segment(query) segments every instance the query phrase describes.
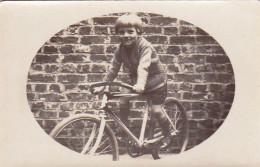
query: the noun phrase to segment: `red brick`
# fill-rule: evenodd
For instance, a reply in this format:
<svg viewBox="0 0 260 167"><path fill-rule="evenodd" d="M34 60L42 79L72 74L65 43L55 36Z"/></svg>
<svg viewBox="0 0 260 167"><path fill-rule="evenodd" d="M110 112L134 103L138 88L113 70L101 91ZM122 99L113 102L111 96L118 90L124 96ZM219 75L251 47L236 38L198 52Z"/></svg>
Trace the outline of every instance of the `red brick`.
<svg viewBox="0 0 260 167"><path fill-rule="evenodd" d="M206 107L207 106L206 108L212 111L219 112L221 111L221 107L220 103L214 102L209 102L211 103L207 103Z"/></svg>
<svg viewBox="0 0 260 167"><path fill-rule="evenodd" d="M29 82L54 82L55 80L55 76L51 75L39 74L29 74L28 79Z"/></svg>
<svg viewBox="0 0 260 167"><path fill-rule="evenodd" d="M66 101L65 97L62 95L53 93L49 93L47 94L39 94L39 99L47 102L59 102Z"/></svg>
<svg viewBox="0 0 260 167"><path fill-rule="evenodd" d="M45 121L44 126L46 128L51 128L51 129L55 127L57 123L56 121L52 120L45 120L44 123Z"/></svg>
<svg viewBox="0 0 260 167"><path fill-rule="evenodd" d="M222 64L211 64L211 71L214 72L225 72L226 70L226 66Z"/></svg>
<svg viewBox="0 0 260 167"><path fill-rule="evenodd" d="M226 91L230 92L234 92L235 90L235 84L231 83L233 84L227 84L225 88Z"/></svg>
<svg viewBox="0 0 260 167"><path fill-rule="evenodd" d="M68 74L66 75L59 75L58 78L58 82L67 83L76 83L83 82L85 80L85 76L83 75Z"/></svg>
<svg viewBox="0 0 260 167"><path fill-rule="evenodd" d="M177 35L178 33L178 28L176 27L165 27L164 30L164 35Z"/></svg>
<svg viewBox="0 0 260 167"><path fill-rule="evenodd" d="M89 27L80 27L79 30L79 34L82 35L89 35L91 32L91 27L87 26Z"/></svg>
<svg viewBox="0 0 260 167"><path fill-rule="evenodd" d="M80 73L90 73L91 72L90 67L90 65L88 64L82 64L84 65L79 64L77 67L77 72Z"/></svg>
<svg viewBox="0 0 260 167"><path fill-rule="evenodd" d="M93 21L95 25L115 25L115 23L117 19L117 17L95 17L97 18L93 18Z"/></svg>
<svg viewBox="0 0 260 167"><path fill-rule="evenodd" d="M66 111L70 111L74 110L74 103L63 103L60 105L61 109L62 110Z"/></svg>
<svg viewBox="0 0 260 167"><path fill-rule="evenodd" d="M171 54L178 55L180 54L180 47L176 46L169 46L167 49L167 54Z"/></svg>
<svg viewBox="0 0 260 167"><path fill-rule="evenodd" d="M209 82L214 82L225 83L233 81L233 76L230 74L217 74L211 73L213 74L204 74L205 78L206 81Z"/></svg>
<svg viewBox="0 0 260 167"><path fill-rule="evenodd" d="M210 69L210 65L199 65L198 67L197 65L195 69L197 73L198 71L199 73L204 72L210 72L211 70Z"/></svg>
<svg viewBox="0 0 260 167"><path fill-rule="evenodd" d="M120 41L118 36L116 35L112 36L114 35L110 36L110 44L118 44Z"/></svg>
<svg viewBox="0 0 260 167"><path fill-rule="evenodd" d="M204 64L205 62L205 57L207 56L203 55L192 55L191 57L183 56L179 56L179 63L189 63Z"/></svg>
<svg viewBox="0 0 260 167"><path fill-rule="evenodd" d="M213 121L214 120L208 119L206 120L198 121L198 126L202 129L214 129L215 127Z"/></svg>
<svg viewBox="0 0 260 167"><path fill-rule="evenodd" d="M146 34L160 34L162 31L163 30L159 27L144 27L143 29L143 33Z"/></svg>
<svg viewBox="0 0 260 167"><path fill-rule="evenodd" d="M64 84L65 90L67 91L68 90L72 90L76 88L76 85L74 84Z"/></svg>
<svg viewBox="0 0 260 167"><path fill-rule="evenodd" d="M207 119L208 116L206 112L204 111L192 111L192 119Z"/></svg>
<svg viewBox="0 0 260 167"><path fill-rule="evenodd" d="M54 111L55 110L56 111L60 109L60 103L54 102L45 102L45 109L49 110L53 110Z"/></svg>
<svg viewBox="0 0 260 167"><path fill-rule="evenodd" d="M93 64L92 67L91 72L98 73L102 73L106 72L106 67L103 65Z"/></svg>
<svg viewBox="0 0 260 167"><path fill-rule="evenodd" d="M192 26L180 26L180 35L194 35L196 30L196 28Z"/></svg>
<svg viewBox="0 0 260 167"><path fill-rule="evenodd" d="M66 95L69 101L73 101L74 103L74 101L81 102L92 101L94 97L93 95L85 93L67 93Z"/></svg>
<svg viewBox="0 0 260 167"><path fill-rule="evenodd" d="M167 85L167 89L174 91L179 89L179 85L173 82L174 83L168 82Z"/></svg>
<svg viewBox="0 0 260 167"><path fill-rule="evenodd" d="M52 84L52 86L51 84L49 88L50 92L55 92L60 93L61 91L60 85L56 84Z"/></svg>
<svg viewBox="0 0 260 167"><path fill-rule="evenodd" d="M152 17L150 21L150 24L155 25L165 26L167 25L176 24L177 20L176 18L166 17L162 17L158 16L160 17Z"/></svg>
<svg viewBox="0 0 260 167"><path fill-rule="evenodd" d="M171 72L179 72L179 66L174 64L169 64L167 65L168 67L168 71Z"/></svg>
<svg viewBox="0 0 260 167"><path fill-rule="evenodd" d="M174 63L174 56L162 55L158 56L160 57L160 61L166 64L170 64Z"/></svg>
<svg viewBox="0 0 260 167"><path fill-rule="evenodd" d="M226 56L207 56L206 58L206 62L209 63L219 63L223 64L226 63L230 63L230 61L228 57Z"/></svg>
<svg viewBox="0 0 260 167"><path fill-rule="evenodd" d="M44 48L44 53L49 54L53 54L58 53L58 51L57 47L53 46L44 46L43 50Z"/></svg>
<svg viewBox="0 0 260 167"><path fill-rule="evenodd" d="M66 64L61 67L61 71L59 72L64 73L74 73L76 70L75 65L71 64Z"/></svg>
<svg viewBox="0 0 260 167"><path fill-rule="evenodd" d="M41 84L37 84L35 87L35 91L38 92L45 92L47 88L47 85Z"/></svg>
<svg viewBox="0 0 260 167"><path fill-rule="evenodd" d="M77 103L76 105L76 109L84 109L82 110L89 109L90 108L88 103Z"/></svg>
<svg viewBox="0 0 260 167"><path fill-rule="evenodd" d="M196 35L209 35L209 34L205 32L205 31L200 28L196 27Z"/></svg>
<svg viewBox="0 0 260 167"><path fill-rule="evenodd" d="M185 64L183 68L185 72L193 72L194 70L194 65L192 64Z"/></svg>
<svg viewBox="0 0 260 167"><path fill-rule="evenodd" d="M167 44L168 43L167 38L166 36L146 36L146 38L145 36L146 40L153 44Z"/></svg>
<svg viewBox="0 0 260 167"><path fill-rule="evenodd" d="M94 62L98 62L107 61L108 60L108 56L107 56L103 54L98 55L100 54L93 54L90 56L90 60Z"/></svg>
<svg viewBox="0 0 260 167"><path fill-rule="evenodd" d="M186 92L184 93L183 94L183 99L192 100L205 100L205 96L208 94L204 93L194 93Z"/></svg>
<svg viewBox="0 0 260 167"><path fill-rule="evenodd" d="M188 45L195 44L195 37L187 36L174 36L170 37L170 44L177 45Z"/></svg>
<svg viewBox="0 0 260 167"><path fill-rule="evenodd" d="M178 82L197 82L202 80L202 76L201 75L193 74L175 74L175 80Z"/></svg>
<svg viewBox="0 0 260 167"><path fill-rule="evenodd" d="M196 36L196 42L199 44L217 44L217 41L213 38L210 36Z"/></svg>
<svg viewBox="0 0 260 167"><path fill-rule="evenodd" d="M207 87L207 85L194 85L193 90L194 91L202 92L206 91Z"/></svg>
<svg viewBox="0 0 260 167"><path fill-rule="evenodd" d="M63 35L64 33L70 35L74 35L78 33L78 29L79 25L72 25L70 26L64 31L60 34L55 34L58 35Z"/></svg>
<svg viewBox="0 0 260 167"><path fill-rule="evenodd" d="M162 54L166 52L165 51L163 47L159 45L160 46L154 46L154 48L158 54Z"/></svg>
<svg viewBox="0 0 260 167"><path fill-rule="evenodd" d="M36 63L58 63L59 62L59 58L58 55L36 55L35 60Z"/></svg>
<svg viewBox="0 0 260 167"><path fill-rule="evenodd" d="M204 110L205 104L205 102L190 102L190 106L191 104L190 109L191 110Z"/></svg>
<svg viewBox="0 0 260 167"><path fill-rule="evenodd" d="M227 64L226 66L226 70L228 73L232 73L233 74L234 73L233 68L231 64Z"/></svg>
<svg viewBox="0 0 260 167"><path fill-rule="evenodd" d="M26 92L31 92L32 90L32 85L28 84L26 86Z"/></svg>
<svg viewBox="0 0 260 167"><path fill-rule="evenodd" d="M106 53L114 53L117 47L118 46L112 45L110 45L106 47Z"/></svg>
<svg viewBox="0 0 260 167"><path fill-rule="evenodd" d="M108 27L106 26L107 27L99 26L95 26L94 29L94 33L100 35L104 34L107 35L108 33Z"/></svg>
<svg viewBox="0 0 260 167"><path fill-rule="evenodd" d="M83 55L65 55L63 59L62 58L62 63L78 63L85 62L85 60L87 57L88 56L81 54Z"/></svg>
<svg viewBox="0 0 260 167"><path fill-rule="evenodd" d="M61 118L65 118L70 116L70 112L65 112L61 111L60 113L59 111L59 117Z"/></svg>
<svg viewBox="0 0 260 167"><path fill-rule="evenodd" d="M227 102L232 103L234 99L234 93L225 93L224 95L224 99L223 100Z"/></svg>
<svg viewBox="0 0 260 167"><path fill-rule="evenodd" d="M44 102L33 102L31 106L31 109L34 111L39 111L44 109L45 107L45 106Z"/></svg>
<svg viewBox="0 0 260 167"><path fill-rule="evenodd" d="M182 53L188 54L193 53L197 53L198 47L198 46L191 45L187 45L185 46L181 46L181 49Z"/></svg>
<svg viewBox="0 0 260 167"><path fill-rule="evenodd" d="M57 112L42 111L41 111L40 110L39 117L44 119L57 118Z"/></svg>
<svg viewBox="0 0 260 167"><path fill-rule="evenodd" d="M43 71L44 69L44 65L38 64L31 64L31 69L35 71Z"/></svg>
<svg viewBox="0 0 260 167"><path fill-rule="evenodd" d="M210 53L221 54L225 54L225 52L221 46L198 46L197 48L197 52L200 53Z"/></svg>
<svg viewBox="0 0 260 167"><path fill-rule="evenodd" d="M50 42L54 43L63 44L70 44L77 43L78 39L77 37L71 36L62 37L58 36L60 37L52 37L50 40Z"/></svg>
<svg viewBox="0 0 260 167"><path fill-rule="evenodd" d="M108 40L107 37L107 36L85 36L87 37L82 37L80 41L80 43L85 45L94 44L102 44L106 42L104 41Z"/></svg>
<svg viewBox="0 0 260 167"><path fill-rule="evenodd" d="M56 65L47 64L45 67L45 72L48 73L54 73L59 71L59 67L60 66Z"/></svg>
<svg viewBox="0 0 260 167"><path fill-rule="evenodd" d="M190 83L184 82L185 83L181 83L180 86L180 90L189 91L193 90L192 89L192 85Z"/></svg>
<svg viewBox="0 0 260 167"><path fill-rule="evenodd" d="M103 81L103 74L89 74L87 78L87 81L90 82L99 82Z"/></svg>
<svg viewBox="0 0 260 167"><path fill-rule="evenodd" d="M64 45L66 46L62 46L60 49L60 52L64 54L73 53L73 46L69 45Z"/></svg>
<svg viewBox="0 0 260 167"><path fill-rule="evenodd" d="M100 45L93 45L90 52L92 54L104 54L104 46Z"/></svg>

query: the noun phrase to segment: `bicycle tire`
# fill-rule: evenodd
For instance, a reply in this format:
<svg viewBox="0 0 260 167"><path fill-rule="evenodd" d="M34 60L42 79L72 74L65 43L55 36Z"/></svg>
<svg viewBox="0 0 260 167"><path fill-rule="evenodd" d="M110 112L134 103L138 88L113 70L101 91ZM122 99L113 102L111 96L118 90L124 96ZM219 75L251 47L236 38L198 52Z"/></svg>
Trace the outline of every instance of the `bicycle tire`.
<svg viewBox="0 0 260 167"><path fill-rule="evenodd" d="M99 155L108 156L112 155L112 161L119 161L119 153L117 140L113 132L107 123L105 124L103 136L98 138L102 139L99 143L98 147L93 154L93 148L91 152L91 149L97 140L99 131L100 133L100 126L101 122L100 118L94 115L88 114L77 114L72 116L65 119L55 126L55 128L51 131L50 136L54 138L57 142L70 149L79 153L86 154L92 154L96 156ZM86 145L90 145L87 148ZM85 149L85 151L82 150Z"/></svg>
<svg viewBox="0 0 260 167"><path fill-rule="evenodd" d="M188 143L189 133L189 124L184 108L180 102L174 98L167 98L163 104L163 108L166 112L168 116L169 116L174 127L172 125L171 128L172 140L170 145L166 149L162 150L161 151L159 147L157 147L151 150L151 153L154 159L160 159L162 153L163 154L170 153L174 154L178 154L184 152L186 149ZM154 138L156 134L160 134L161 129L158 127L151 127L149 130L149 136L150 138Z"/></svg>

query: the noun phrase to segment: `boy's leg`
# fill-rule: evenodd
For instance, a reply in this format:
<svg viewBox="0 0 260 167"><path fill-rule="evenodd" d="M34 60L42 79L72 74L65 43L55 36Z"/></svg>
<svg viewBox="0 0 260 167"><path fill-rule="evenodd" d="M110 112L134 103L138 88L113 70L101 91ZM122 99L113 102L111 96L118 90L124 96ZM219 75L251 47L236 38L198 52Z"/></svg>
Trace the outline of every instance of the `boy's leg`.
<svg viewBox="0 0 260 167"><path fill-rule="evenodd" d="M130 98L129 98L123 97L125 98L121 98L119 102L120 118L123 123L127 126L128 126L128 123L127 122L130 110ZM128 89L122 89L121 93L129 93L132 92Z"/></svg>
<svg viewBox="0 0 260 167"><path fill-rule="evenodd" d="M162 130L164 137L166 137L170 136L170 125L169 121L168 121L166 116L162 110L162 104L158 105L151 104L153 105L151 106L153 114L158 121L159 124L162 129Z"/></svg>
<svg viewBox="0 0 260 167"><path fill-rule="evenodd" d="M167 85L164 85L164 86L158 89L153 91L149 97L152 103L151 107L152 111L152 113L156 119L157 119L160 126L162 130L164 137L160 146L162 149L167 147L171 142L170 137L170 125L169 121L168 121L166 116L162 109L163 104L166 98L167 90Z"/></svg>

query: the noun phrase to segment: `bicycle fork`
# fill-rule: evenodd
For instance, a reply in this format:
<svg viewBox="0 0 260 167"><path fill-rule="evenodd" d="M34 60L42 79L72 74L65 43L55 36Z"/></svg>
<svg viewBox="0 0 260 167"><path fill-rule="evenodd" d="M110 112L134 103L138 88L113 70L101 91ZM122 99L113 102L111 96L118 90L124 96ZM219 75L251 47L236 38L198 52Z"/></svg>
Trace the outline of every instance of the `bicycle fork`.
<svg viewBox="0 0 260 167"><path fill-rule="evenodd" d="M105 117L106 117L102 112L99 117L101 118L101 121L100 126L98 131L98 135L94 146L92 148L88 154L88 155L93 156L95 153L101 141L104 131L106 123L106 121ZM92 133L91 131L90 137L88 141L81 152L81 154L86 154L87 151L89 151L89 147L93 141L95 136L97 132L97 124L94 124L94 125L92 129Z"/></svg>

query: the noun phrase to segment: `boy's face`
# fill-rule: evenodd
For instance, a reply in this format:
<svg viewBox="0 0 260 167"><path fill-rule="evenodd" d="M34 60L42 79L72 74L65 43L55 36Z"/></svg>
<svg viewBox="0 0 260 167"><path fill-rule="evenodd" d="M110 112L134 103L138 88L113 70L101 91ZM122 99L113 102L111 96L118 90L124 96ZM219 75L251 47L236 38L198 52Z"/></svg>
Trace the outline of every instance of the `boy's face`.
<svg viewBox="0 0 260 167"><path fill-rule="evenodd" d="M139 34L137 32L136 28L132 27L128 27L124 28L119 28L118 31L119 38L121 42L125 47L129 47L133 46L136 42L138 38Z"/></svg>

